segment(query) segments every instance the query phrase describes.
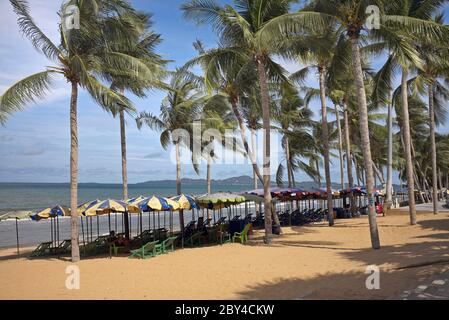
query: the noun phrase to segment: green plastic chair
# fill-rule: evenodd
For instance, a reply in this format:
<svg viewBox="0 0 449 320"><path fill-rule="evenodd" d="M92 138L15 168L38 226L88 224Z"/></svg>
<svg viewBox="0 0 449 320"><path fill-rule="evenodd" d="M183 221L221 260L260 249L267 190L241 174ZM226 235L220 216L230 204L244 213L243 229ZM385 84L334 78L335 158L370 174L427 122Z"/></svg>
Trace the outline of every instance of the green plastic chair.
<svg viewBox="0 0 449 320"><path fill-rule="evenodd" d="M126 247L124 246L116 246L115 243L111 243L109 249L109 253L111 259L112 256L112 254L113 252L116 257L120 251L125 251L126 249Z"/></svg>
<svg viewBox="0 0 449 320"><path fill-rule="evenodd" d="M156 245L157 245L159 241L155 241L147 243L140 248L135 250L130 250L131 254L128 258L138 258L145 259L150 258L156 256L157 252L156 251Z"/></svg>
<svg viewBox="0 0 449 320"><path fill-rule="evenodd" d="M169 237L168 239L164 240L161 244L157 244L156 247L156 253L159 254L165 254L171 252L173 252L175 249L175 245L174 247L175 240L179 237Z"/></svg>
<svg viewBox="0 0 449 320"><path fill-rule="evenodd" d="M217 243L223 244L226 243L230 243L231 241L231 235L225 230L225 226L226 225L222 224L218 226L218 228L216 232L217 236L216 237Z"/></svg>
<svg viewBox="0 0 449 320"><path fill-rule="evenodd" d="M202 232L197 232L193 234L185 240L184 245L190 247L201 246L204 239L203 232L201 231Z"/></svg>
<svg viewBox="0 0 449 320"><path fill-rule="evenodd" d="M251 226L251 224L249 223L247 224L246 224L242 232L236 232L233 237L232 240L232 242L237 242L237 241L243 244L245 244L248 240L248 233Z"/></svg>

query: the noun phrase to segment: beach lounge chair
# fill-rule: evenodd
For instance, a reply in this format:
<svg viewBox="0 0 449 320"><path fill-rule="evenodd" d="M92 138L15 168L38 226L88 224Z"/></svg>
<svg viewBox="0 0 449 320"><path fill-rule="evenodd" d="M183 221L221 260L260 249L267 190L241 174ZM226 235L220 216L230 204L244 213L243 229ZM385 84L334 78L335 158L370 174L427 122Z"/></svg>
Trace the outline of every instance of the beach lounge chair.
<svg viewBox="0 0 449 320"><path fill-rule="evenodd" d="M56 249L56 254L61 255L70 253L71 249L71 239L67 239L65 240L59 244L59 245Z"/></svg>
<svg viewBox="0 0 449 320"><path fill-rule="evenodd" d="M222 217L218 219L213 225L213 226L217 226L222 224L226 221L227 217Z"/></svg>
<svg viewBox="0 0 449 320"><path fill-rule="evenodd" d="M128 258L137 258L144 259L156 256L156 245L157 245L159 241L154 241L148 243L144 245L140 248L135 250L130 250L131 254Z"/></svg>
<svg viewBox="0 0 449 320"><path fill-rule="evenodd" d="M169 252L173 252L175 249L175 248L174 244L176 239L178 239L178 237L169 237L168 239L164 240L161 244L157 244L156 247L156 254L164 254Z"/></svg>
<svg viewBox="0 0 449 320"><path fill-rule="evenodd" d="M86 245L82 246L82 252L84 256L97 255L95 254L107 253L109 248L109 235L103 235L105 236L100 236L92 242L86 244Z"/></svg>
<svg viewBox="0 0 449 320"><path fill-rule="evenodd" d="M243 244L245 244L248 240L248 232L251 226L251 224L246 224L242 232L238 233L240 232L235 233L233 237L232 238L232 242L237 242L237 241Z"/></svg>
<svg viewBox="0 0 449 320"><path fill-rule="evenodd" d="M39 257L49 255L52 253L52 248L51 250L52 244L54 242L49 241L51 242L44 242L38 245L34 251L30 254L30 257Z"/></svg>

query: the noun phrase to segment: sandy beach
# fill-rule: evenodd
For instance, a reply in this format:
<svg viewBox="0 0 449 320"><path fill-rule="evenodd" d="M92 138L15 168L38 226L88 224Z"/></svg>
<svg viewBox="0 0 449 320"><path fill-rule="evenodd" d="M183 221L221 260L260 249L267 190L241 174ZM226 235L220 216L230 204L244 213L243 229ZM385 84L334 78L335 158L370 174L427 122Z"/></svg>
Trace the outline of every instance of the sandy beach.
<svg viewBox="0 0 449 320"><path fill-rule="evenodd" d="M13 248L0 250L0 299L310 299L389 299L397 297L405 290L415 287L430 277L449 269L449 213L443 213L436 216L429 213L418 213L419 223L413 227L408 224L409 218L406 213L397 212L378 219L382 245L382 250L373 251L370 246L367 217L347 220L337 220L335 227L330 228L322 223L305 227L285 227L282 235L275 238L273 246L267 248L261 242L262 231L256 231L248 245L232 244L181 250L165 255L145 260L129 259L125 256L109 258L105 256L84 260L79 263L81 275L81 286L79 290L66 290L65 285L65 269L71 262L61 259L28 259L25 253L18 259ZM365 286L366 277L365 270L368 265L378 265L380 273L380 290L367 290Z"/></svg>

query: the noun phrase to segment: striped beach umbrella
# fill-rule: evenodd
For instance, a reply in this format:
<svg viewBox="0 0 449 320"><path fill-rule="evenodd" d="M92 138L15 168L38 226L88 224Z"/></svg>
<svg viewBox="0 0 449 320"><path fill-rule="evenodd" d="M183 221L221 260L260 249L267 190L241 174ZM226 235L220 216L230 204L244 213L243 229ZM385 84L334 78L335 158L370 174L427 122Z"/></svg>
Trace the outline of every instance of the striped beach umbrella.
<svg viewBox="0 0 449 320"><path fill-rule="evenodd" d="M99 202L91 207L86 209L83 214L86 216L93 216L107 214L114 212L127 212L128 208L128 204L125 202L119 200L107 199L109 200L104 200Z"/></svg>
<svg viewBox="0 0 449 320"><path fill-rule="evenodd" d="M138 197L129 199L125 202L128 204L128 212L133 213L141 213L142 211L139 206L139 203L146 199L145 197L141 196Z"/></svg>
<svg viewBox="0 0 449 320"><path fill-rule="evenodd" d="M39 211L31 215L30 218L34 221L39 221L43 219L47 219L50 218L51 214L51 208L46 208L44 209Z"/></svg>
<svg viewBox="0 0 449 320"><path fill-rule="evenodd" d="M69 208L62 206L59 205L54 207L51 210L51 216L53 217L66 216L70 216L70 214L71 210Z"/></svg>
<svg viewBox="0 0 449 320"><path fill-rule="evenodd" d="M101 201L97 199L95 200L86 202L78 206L77 210L79 215L84 215L84 212L88 209L97 204Z"/></svg>
<svg viewBox="0 0 449 320"><path fill-rule="evenodd" d="M170 198L169 200L171 200L177 203L178 203L179 209L188 210L195 209L199 209L199 208L194 198L188 195L181 194L181 195Z"/></svg>
<svg viewBox="0 0 449 320"><path fill-rule="evenodd" d="M154 211L161 211L174 210L173 206L169 204L166 198L156 196L152 196L143 200L138 203L138 207L139 207L141 211L145 212Z"/></svg>

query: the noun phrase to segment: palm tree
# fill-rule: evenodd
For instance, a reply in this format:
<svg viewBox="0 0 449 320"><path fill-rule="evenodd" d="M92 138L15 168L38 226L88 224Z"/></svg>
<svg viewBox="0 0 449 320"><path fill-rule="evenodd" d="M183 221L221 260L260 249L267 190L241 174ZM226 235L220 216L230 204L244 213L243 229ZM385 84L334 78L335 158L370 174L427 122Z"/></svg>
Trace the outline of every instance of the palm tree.
<svg viewBox="0 0 449 320"><path fill-rule="evenodd" d="M257 155L256 136L256 132L262 128L262 125L260 124L262 112L260 97L260 90L255 86L245 88L245 93L240 96L240 110L242 117L246 123L246 125L250 132L250 139L251 143L252 157L251 162L257 166ZM258 171L253 167L253 188L256 189L258 188ZM247 83L251 86L251 81Z"/></svg>
<svg viewBox="0 0 449 320"><path fill-rule="evenodd" d="M448 43L448 29L441 25L430 20L432 15L445 1L422 0L402 1L396 0L384 5L385 13L390 16L383 16L382 27L372 32L374 39L379 40L384 44L383 49L387 49L394 58L394 61L390 64L395 67L398 66L401 70L401 87L402 125L406 169L407 171L407 181L409 197L409 202L410 220L411 224L416 224L416 212L414 196L414 186L415 188L412 154L412 143L410 135L410 129L408 105L408 78L411 70L411 66L415 66L421 70L423 62L413 43L419 43L423 41L431 41L434 46L440 46Z"/></svg>
<svg viewBox="0 0 449 320"><path fill-rule="evenodd" d="M214 95L206 103L203 109L201 120L202 125L201 126L203 138L200 141L195 141L202 144L196 149L201 150L201 156L206 159L206 171L207 193L211 194L211 174L212 164L217 156L216 147L219 143L226 150L233 152L243 153L240 145L236 141L235 137L233 135L229 135L229 131L233 131L237 125L233 114L226 98L219 95ZM231 144L227 143L230 141L234 142ZM192 150L194 153L196 150Z"/></svg>
<svg viewBox="0 0 449 320"><path fill-rule="evenodd" d="M295 186L294 171L300 167L306 171L306 174L312 175L316 174L303 162L299 158L304 152L307 146L314 145L313 137L308 132L311 123L312 111L305 105L303 100L299 95L298 91L289 83L282 83L279 90L279 98L274 100L277 106L271 109L274 110L273 119L277 124L276 128L282 136L282 144L285 154L285 160L287 172L288 185L289 189ZM284 166L280 163L277 170L276 179L278 185L283 185ZM300 145L295 144L298 140L302 141ZM300 151L297 147L302 147Z"/></svg>
<svg viewBox="0 0 449 320"><path fill-rule="evenodd" d="M347 43L342 35L340 36L335 24L330 24L326 29L322 30L311 29L306 31L305 35L300 36L296 39L287 39L286 49L287 55L291 55L296 58L307 66L291 75L292 79L301 83L308 74L312 68L316 69L319 77L319 95L321 106L321 127L325 176L326 182L328 213L329 226L334 225L333 216L332 184L330 173L329 129L327 118L327 104L326 102L328 94L326 92L328 86L327 79L334 68L339 69L348 63L348 54Z"/></svg>
<svg viewBox="0 0 449 320"><path fill-rule="evenodd" d="M437 155L435 134L436 120L440 123L447 118L441 103L442 100L448 100L449 96L449 91L445 85L438 78L444 78L449 79L449 66L447 62L449 51L447 47L442 47L436 46L430 41L423 41L418 48L421 57L423 61L423 65L422 70L418 70L418 75L414 81L427 83L428 101L431 151L432 187L432 192L433 210L434 214L438 214L438 200ZM435 23L442 25L444 20L443 15L441 14L434 18ZM438 111L439 117L435 117L436 111Z"/></svg>
<svg viewBox="0 0 449 320"><path fill-rule="evenodd" d="M193 144L198 142L193 140L199 138L193 136L193 129L195 121L200 120L202 109L204 105L210 97L203 95L203 79L183 70L177 70L172 76L168 86L169 92L162 102L159 117L148 112L143 112L137 117L136 122L140 130L144 124L152 129L161 133L160 138L161 145L166 150L171 143L175 146L176 168L176 191L179 196L182 192L181 177L181 148L191 151ZM181 209L180 214L180 221L181 231L184 231L184 224L183 213ZM195 161L192 161L196 170L197 166ZM192 160L195 155L192 152Z"/></svg>
<svg viewBox="0 0 449 320"><path fill-rule="evenodd" d="M155 48L161 41L160 35L151 31L152 24L151 15L143 13L135 13L120 17L123 21L122 26L126 31L127 37L114 42L114 28L107 28L105 36L106 40L112 50L125 54L134 58L134 62L139 65L144 72L139 75L139 79L126 74L108 74L107 78L112 83L111 88L119 92L124 95L125 90L129 90L138 97L145 98L145 90L163 86L160 81L165 75L163 68L167 61L162 60L161 56L155 53ZM122 178L123 200L128 199L127 172L126 145L125 109L121 106L117 106L120 122L121 151L122 173ZM115 19L111 22L116 23Z"/></svg>
<svg viewBox="0 0 449 320"><path fill-rule="evenodd" d="M409 37L428 37L437 41L435 42L443 42L447 37L447 30L423 20L413 18L402 15L387 15L384 13L391 14L393 10L385 10L385 6L394 8L401 7L405 3L402 1L392 1L386 6L382 0L374 1L357 0L359 1L346 0L337 2L330 0L315 0L305 9L309 11L308 16L312 17L319 11L321 18L330 18L339 23L348 36L351 46L352 55L353 73L355 78L356 90L359 108L358 113L360 122L361 144L364 161L364 166L366 174L366 185L369 201L369 216L372 247L376 249L380 248L380 244L375 213L373 192L374 178L368 121L367 102L362 66L362 57L360 51L360 39L362 36L363 27L367 18L365 11L368 5L376 5L380 10L381 16L379 30L370 30L374 35L376 31L381 31L385 34L389 34L391 39L395 34L397 38L403 38L406 33ZM406 82L407 78L406 65L404 65L402 83ZM412 215L414 208L411 202L411 222L416 223L415 215ZM411 5L409 9L414 8L421 7L421 5L412 5L412 0L405 5ZM409 139L407 139L406 148L408 155L410 148ZM411 156L408 162L407 167L411 167ZM434 8L433 4L426 7ZM404 101L408 98L403 95ZM408 187L413 189L413 185Z"/></svg>
<svg viewBox="0 0 449 320"><path fill-rule="evenodd" d="M106 72L121 72L135 75L137 71L129 56L110 51L104 44L105 19L111 16L118 16L133 11L127 2L116 0L95 0L87 2L69 1L61 7L60 16L62 17L67 5L75 5L79 7L81 25L79 29L67 30L64 23L60 24L59 29L61 37L59 46L53 43L34 22L29 12L28 2L24 0L10 0L14 11L18 16L18 24L21 31L32 43L37 50L57 65L48 68L44 71L31 75L17 82L9 88L5 92L0 98L0 113L4 116L23 109L25 105L45 97L52 84L52 76L61 74L71 86L70 112L70 190L72 259L73 263L79 261L77 196L78 150L77 111L78 93L79 87L86 89L90 95L102 108L109 111L119 104L130 110L134 109L129 100L102 84L94 75ZM125 36L118 27L116 33L117 38ZM113 23L107 27L114 27Z"/></svg>
<svg viewBox="0 0 449 320"><path fill-rule="evenodd" d="M271 244L272 230L272 213L272 202L270 188L270 98L267 78L275 69L280 76L284 73L281 67L272 60L270 54L275 53L276 49L273 44L280 36L280 30L267 22L288 12L291 0L268 0L264 1L256 0L243 1L235 0L234 6L220 6L214 1L193 0L181 6L186 18L195 20L199 23L207 23L212 22L214 28L219 34L221 43L242 55L246 56L248 60L254 63L257 71L261 95L264 133L263 168L264 201L265 209L265 243ZM265 29L266 25L270 25L269 29Z"/></svg>
<svg viewBox="0 0 449 320"><path fill-rule="evenodd" d="M342 128L340 107L342 104L342 100L344 96L344 92L337 90L331 90L330 97L334 105L334 112L336 119L338 138L339 164L340 162L340 177L341 189L345 189L344 175L343 142Z"/></svg>

